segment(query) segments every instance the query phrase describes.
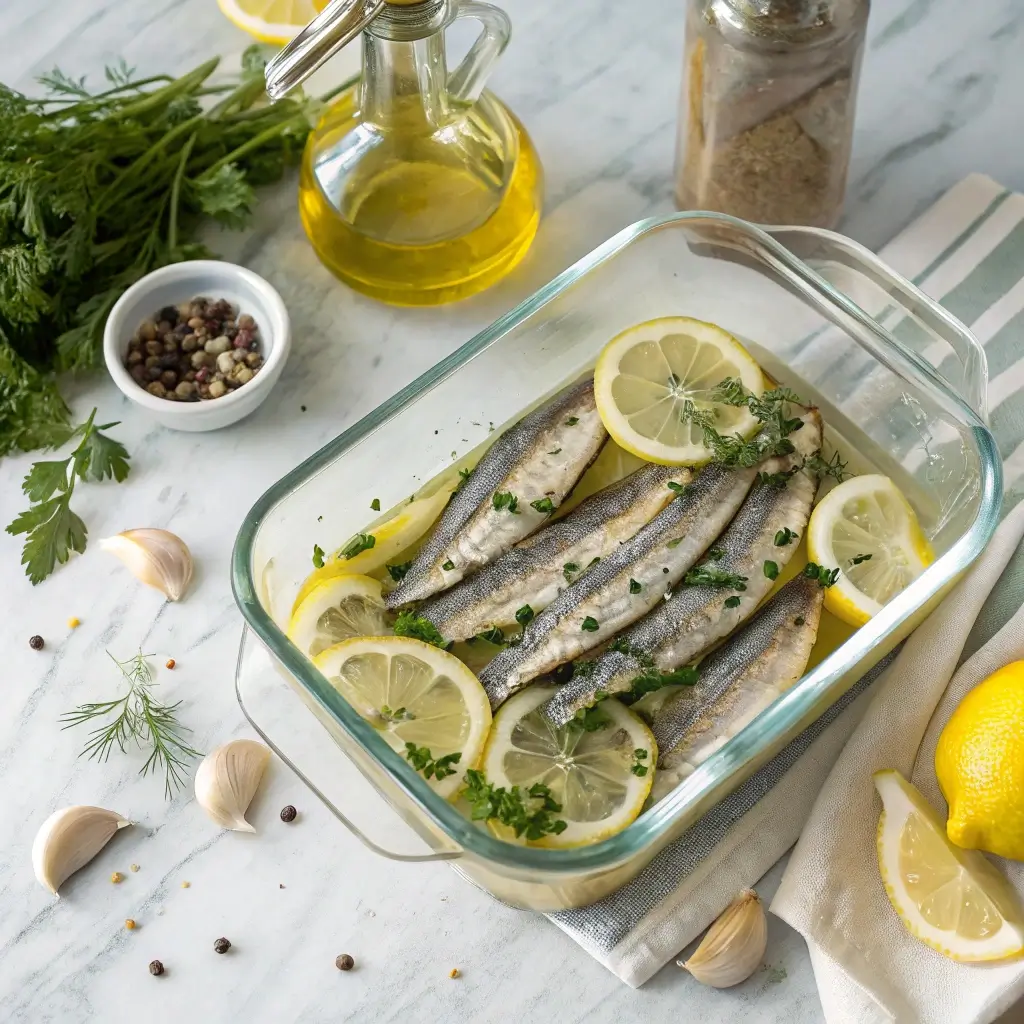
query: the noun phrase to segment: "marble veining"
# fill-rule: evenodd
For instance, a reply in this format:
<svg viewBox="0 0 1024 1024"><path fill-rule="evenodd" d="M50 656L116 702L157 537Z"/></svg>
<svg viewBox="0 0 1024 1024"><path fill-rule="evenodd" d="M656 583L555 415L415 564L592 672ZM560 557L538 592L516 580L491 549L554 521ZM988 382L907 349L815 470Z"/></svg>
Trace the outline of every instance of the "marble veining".
<svg viewBox="0 0 1024 1024"><path fill-rule="evenodd" d="M245 512L272 481L592 247L637 218L669 210L684 6L681 0L649 0L643 5L605 0L506 0L516 35L492 82L533 133L547 171L547 214L533 253L512 277L491 291L450 309L397 311L350 293L319 266L304 239L294 211L294 181L266 194L252 231L215 238L218 251L266 275L286 297L296 330L295 352L277 388L255 416L215 435L174 434L152 424L101 376L69 388L76 414L97 405L132 450L130 483L81 486L74 498L94 543L35 591L20 574L20 540L0 533L0 625L4 657L0 725L0 1020L22 1022L399 1022L541 1020L597 1024L627 1020L816 1024L822 1017L803 940L773 918L765 969L734 991L713 993L670 964L639 992L624 986L543 919L497 905L440 864L394 865L373 855L343 830L280 762L273 765L252 809L257 836L217 832L186 793L165 804L160 779L138 777L140 756L115 757L103 765L76 759L83 737L57 728L61 712L114 691L117 681L104 649L124 658L140 647L179 666L158 676L163 697L177 700L201 750L250 732L235 702L232 680L241 622L230 593L227 568L231 544ZM1024 83L1024 10L1016 0L874 0L844 230L876 248L965 173L984 170L1010 187L1024 189L1024 156L1017 123ZM41 0L0 4L0 79L21 89L56 64L69 73L97 75L104 62L121 56L145 72L186 70L216 52L231 64L249 41L221 17L214 0ZM57 806L85 802L112 807L139 824L121 834L53 900L32 878L29 853L36 827ZM166 526L188 539L199 565L193 592L181 605L167 605L94 545L97 538L134 526ZM29 457L0 462L0 510L6 523L21 506L20 485ZM344 975L333 965L341 951L356 957L357 969ZM287 802L300 808L295 824L281 824L277 811ZM777 865L758 886L769 897L781 872ZM326 75L339 79L352 68L353 53ZM221 934L234 944L226 957L212 951ZM168 968L159 979L145 969L154 957ZM48 641L41 653L26 642L37 631Z"/></svg>

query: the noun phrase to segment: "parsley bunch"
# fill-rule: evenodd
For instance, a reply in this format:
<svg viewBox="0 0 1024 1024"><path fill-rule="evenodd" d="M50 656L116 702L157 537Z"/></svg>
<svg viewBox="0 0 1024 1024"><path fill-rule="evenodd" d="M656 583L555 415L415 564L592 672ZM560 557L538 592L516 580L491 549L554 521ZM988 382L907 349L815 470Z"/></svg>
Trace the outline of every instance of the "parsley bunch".
<svg viewBox="0 0 1024 1024"><path fill-rule="evenodd" d="M524 835L529 840L537 840L548 834L559 834L567 828L567 822L553 817L562 810L561 804L554 800L548 787L537 782L524 792L517 785L509 789L493 786L482 772L470 768L466 774L466 784L465 797L470 804L472 821L493 819L513 829L517 838Z"/></svg>
<svg viewBox="0 0 1024 1024"><path fill-rule="evenodd" d="M319 105L300 98L265 104L262 49L253 46L244 54L241 75L229 82L210 84L219 59L212 59L179 78L159 74L140 79L123 62L106 70L107 87L95 92L56 69L40 80L49 95L34 99L0 84L0 455L63 443L70 415L53 379L56 372L90 370L102 362L102 333L108 312L125 289L145 274L168 263L212 255L196 238L199 225L207 215L234 229L246 223L255 202L254 187L278 179L286 167L297 160Z"/></svg>

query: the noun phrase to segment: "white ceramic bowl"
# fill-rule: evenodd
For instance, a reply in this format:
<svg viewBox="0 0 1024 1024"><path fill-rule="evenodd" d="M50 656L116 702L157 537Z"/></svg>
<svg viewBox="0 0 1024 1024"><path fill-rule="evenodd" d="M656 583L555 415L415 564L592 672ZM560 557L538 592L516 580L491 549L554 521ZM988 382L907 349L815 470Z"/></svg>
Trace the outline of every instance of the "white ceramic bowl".
<svg viewBox="0 0 1024 1024"><path fill-rule="evenodd" d="M105 326L104 355L107 368L115 383L129 399L149 412L164 426L182 431L207 431L227 426L252 413L263 401L280 376L291 347L291 332L288 314L280 295L266 280L246 268L217 260L193 260L166 266L143 277L126 291L112 308ZM195 402L176 402L151 395L132 378L124 364L130 339L141 323L163 307L191 300L197 296L228 300L242 313L250 314L258 325L264 364L251 380L223 397Z"/></svg>

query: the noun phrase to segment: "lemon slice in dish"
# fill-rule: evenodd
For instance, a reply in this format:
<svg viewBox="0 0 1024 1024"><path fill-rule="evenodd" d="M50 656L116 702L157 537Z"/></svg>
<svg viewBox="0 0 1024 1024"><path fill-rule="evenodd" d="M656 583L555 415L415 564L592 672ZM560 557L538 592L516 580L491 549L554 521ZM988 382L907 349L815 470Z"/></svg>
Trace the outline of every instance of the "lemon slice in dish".
<svg viewBox="0 0 1024 1024"><path fill-rule="evenodd" d="M561 809L552 816L567 823L564 830L535 841L535 845L565 848L591 844L622 831L638 816L651 789L657 753L654 737L645 724L614 698L591 709L587 728L575 721L564 727L554 726L539 709L557 691L557 687L532 686L508 700L495 716L481 767L490 785L525 792L538 783L546 786ZM512 838L502 826L492 827L501 838Z"/></svg>
<svg viewBox="0 0 1024 1024"><path fill-rule="evenodd" d="M1000 960L1024 954L1024 908L1014 890L992 864L979 852L961 849L949 842L942 820L917 789L894 770L875 772L874 782L884 804L878 826L877 847L880 872L888 897L907 930L916 938L954 960L966 962Z"/></svg>
<svg viewBox="0 0 1024 1024"><path fill-rule="evenodd" d="M235 25L262 42L273 44L283 44L291 40L327 4L325 0L240 0L217 0L223 14Z"/></svg>
<svg viewBox="0 0 1024 1024"><path fill-rule="evenodd" d="M310 657L314 657L329 647L347 639L390 634L380 581L361 575L338 575L315 586L294 609L287 630L288 638Z"/></svg>
<svg viewBox="0 0 1024 1024"><path fill-rule="evenodd" d="M306 578L293 604L293 614L314 587L335 576L356 574L369 575L382 569L422 538L429 530L445 507L456 485L443 486L430 496L416 499L402 507L393 517L350 540L328 558L323 567L317 569ZM367 544L369 537L373 538L372 544Z"/></svg>
<svg viewBox="0 0 1024 1024"><path fill-rule="evenodd" d="M763 375L756 361L734 337L715 325L686 317L668 317L641 323L621 333L604 347L595 366L595 395L599 414L612 439L623 449L647 461L667 465L696 465L708 461L712 454L704 444L701 428L684 415L684 402L691 401L698 412L711 413L718 433L752 435L759 424L747 408L713 402L713 389L728 377L738 380L750 391L760 395L764 389Z"/></svg>
<svg viewBox="0 0 1024 1024"><path fill-rule="evenodd" d="M407 637L385 636L347 640L333 646L313 658L317 668L363 718L373 725L392 748L404 756L410 753L407 744L413 744L417 751L442 764L439 771L424 772L433 789L448 800L462 787L466 771L478 765L491 723L491 710L485 691L473 673L454 656L428 644Z"/></svg>
<svg viewBox="0 0 1024 1024"><path fill-rule="evenodd" d="M834 615L851 626L863 625L891 599L907 587L934 559L934 554L911 506L892 480L882 475L864 475L849 479L832 489L813 510L806 532L809 558L821 566L841 569L837 582L825 591L825 607Z"/></svg>

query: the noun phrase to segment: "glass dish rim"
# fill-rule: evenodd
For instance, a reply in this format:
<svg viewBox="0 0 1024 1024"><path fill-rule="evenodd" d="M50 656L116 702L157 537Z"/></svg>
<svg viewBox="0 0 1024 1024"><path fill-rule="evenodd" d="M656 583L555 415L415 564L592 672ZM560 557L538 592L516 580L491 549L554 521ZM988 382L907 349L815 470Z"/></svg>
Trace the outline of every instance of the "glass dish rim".
<svg viewBox="0 0 1024 1024"><path fill-rule="evenodd" d="M452 352L272 484L254 504L239 529L231 557L231 591L247 625L305 690L388 774L393 782L464 854L470 853L487 862L525 871L564 873L609 869L625 861L661 837L705 785L727 776L731 761L767 731L776 738L793 726L809 703L815 703L845 672L848 664L861 658L948 584L979 555L996 529L1002 494L1002 465L994 439L975 411L933 368L772 236L768 230L728 215L702 211L686 211L641 219L616 233ZM521 846L500 840L477 827L438 794L338 694L262 608L250 570L253 542L266 515L284 498L389 419L589 273L645 235L673 224L704 221L725 223L755 239L777 259L783 270L852 318L887 349L900 374L955 408L975 439L980 459L979 511L967 532L908 588L693 773L668 796L619 833L589 846L563 850ZM917 293L916 287L855 242L858 252L886 277ZM936 301L924 296L936 315L959 330L964 330ZM815 232L848 245L852 240L832 232Z"/></svg>

